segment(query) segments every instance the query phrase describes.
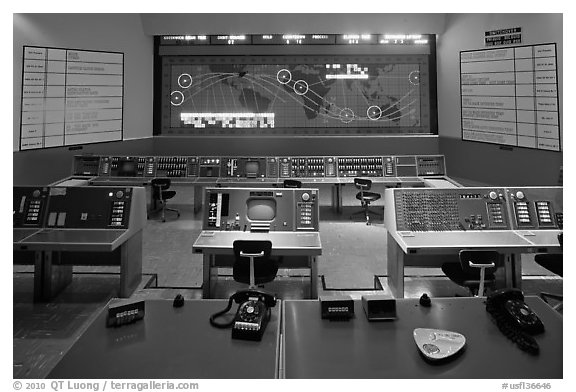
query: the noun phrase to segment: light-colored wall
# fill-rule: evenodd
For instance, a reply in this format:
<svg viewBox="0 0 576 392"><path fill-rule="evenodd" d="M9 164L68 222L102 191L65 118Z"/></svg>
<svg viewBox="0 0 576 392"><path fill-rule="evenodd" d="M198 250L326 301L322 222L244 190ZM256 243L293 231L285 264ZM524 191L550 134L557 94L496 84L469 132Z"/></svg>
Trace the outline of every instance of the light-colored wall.
<svg viewBox="0 0 576 392"><path fill-rule="evenodd" d="M23 46L28 45L93 50L124 52L124 139L132 139L152 136L153 83L153 37L144 34L140 14L13 14L13 114L13 150L18 152L19 144Z"/></svg>
<svg viewBox="0 0 576 392"><path fill-rule="evenodd" d="M441 34L444 30L445 14L380 14L376 13L366 14L347 13L335 14L282 14L141 14L145 33L152 35L175 34L247 34L270 33L316 33L335 34L358 33L395 33L399 34L420 33Z"/></svg>
<svg viewBox="0 0 576 392"><path fill-rule="evenodd" d="M562 164L562 153L519 148L503 149L496 145L461 140L461 127L459 51L484 49L484 32L491 30L516 27L522 27L522 45L549 43L557 43L560 120L563 113L562 101L563 61L563 14L448 14L444 33L437 38L438 111L440 144L440 152L445 154L452 175L494 185L557 185L559 169Z"/></svg>

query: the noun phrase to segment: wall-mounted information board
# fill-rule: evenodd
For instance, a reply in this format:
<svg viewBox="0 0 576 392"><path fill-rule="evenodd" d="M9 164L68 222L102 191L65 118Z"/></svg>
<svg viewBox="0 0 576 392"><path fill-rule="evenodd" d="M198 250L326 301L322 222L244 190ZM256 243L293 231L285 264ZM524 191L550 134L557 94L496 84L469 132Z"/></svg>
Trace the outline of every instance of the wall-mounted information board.
<svg viewBox="0 0 576 392"><path fill-rule="evenodd" d="M556 44L546 44L484 50L466 51L460 52L461 90L461 123L463 140L475 141L546 150L561 151L561 137L557 69Z"/></svg>
<svg viewBox="0 0 576 392"><path fill-rule="evenodd" d="M24 46L23 63L20 150L24 150L122 140L123 136L123 89L124 53Z"/></svg>

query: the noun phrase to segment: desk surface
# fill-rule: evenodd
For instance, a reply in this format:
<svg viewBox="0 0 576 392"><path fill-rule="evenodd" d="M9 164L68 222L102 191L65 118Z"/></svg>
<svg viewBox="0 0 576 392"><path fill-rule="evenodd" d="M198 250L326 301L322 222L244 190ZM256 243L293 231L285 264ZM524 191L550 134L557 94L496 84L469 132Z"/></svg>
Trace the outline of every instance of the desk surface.
<svg viewBox="0 0 576 392"><path fill-rule="evenodd" d="M360 300L355 302L355 318L349 321L332 321L320 319L320 305L318 301L289 300L284 302L285 378L483 378L509 378L562 378L562 354L563 350L562 329L562 317L537 297L528 297L526 301L544 322L546 332L535 337L540 346L540 356L533 356L520 350L500 332L486 311L483 298L433 298L431 308L419 307L417 299L397 299L397 320L385 322L367 322ZM414 328L438 328L462 333L467 340L463 353L442 364L430 364L423 359L416 346L412 335Z"/></svg>
<svg viewBox="0 0 576 392"><path fill-rule="evenodd" d="M496 249L503 252L528 252L536 247L545 247L560 248L557 237L559 230L537 230L529 231L497 230L473 231L449 231L427 232L398 231L391 234L405 253L416 251L425 251L429 253L443 253L447 251L458 251L463 248L488 249Z"/></svg>
<svg viewBox="0 0 576 392"><path fill-rule="evenodd" d="M272 255L303 255L310 256L319 255L323 252L319 232L280 232L258 233L238 231L208 231L206 230L201 232L193 246L194 251L203 253L224 254L233 254L233 242L236 240L270 240L272 243Z"/></svg>
<svg viewBox="0 0 576 392"><path fill-rule="evenodd" d="M105 328L106 307L50 373L47 378L142 378L150 379L209 378L219 379L226 378L273 378L277 376L280 303L272 309L272 316L261 342L235 340L231 339L231 329L216 329L209 324L209 316L225 307L228 300L187 300L182 308L174 308L171 300L146 300L145 316L143 320L117 328ZM231 315L235 312L237 305L233 305Z"/></svg>
<svg viewBox="0 0 576 392"><path fill-rule="evenodd" d="M15 239L14 246L22 247L23 246L30 250L80 251L111 251L115 249L124 242L125 238L122 237L129 231L124 229L120 230L84 229L43 229L21 240L17 244Z"/></svg>

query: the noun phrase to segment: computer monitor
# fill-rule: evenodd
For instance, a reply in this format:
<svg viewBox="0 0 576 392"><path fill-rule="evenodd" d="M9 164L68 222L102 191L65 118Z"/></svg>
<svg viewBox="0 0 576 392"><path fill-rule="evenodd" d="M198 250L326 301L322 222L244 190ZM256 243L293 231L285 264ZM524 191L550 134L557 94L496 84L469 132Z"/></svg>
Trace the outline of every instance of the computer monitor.
<svg viewBox="0 0 576 392"><path fill-rule="evenodd" d="M132 177L137 175L137 163L135 160L129 159L120 159L118 163L118 175L121 176L128 177Z"/></svg>
<svg viewBox="0 0 576 392"><path fill-rule="evenodd" d="M276 216L276 209L277 205L276 200L272 197L256 197L252 198L249 198L246 202L247 209L246 212L247 219L252 222L267 221L272 221Z"/></svg>
<svg viewBox="0 0 576 392"><path fill-rule="evenodd" d="M256 160L247 160L245 165L245 169L246 177L249 178L255 178L259 176L260 170L260 162Z"/></svg>

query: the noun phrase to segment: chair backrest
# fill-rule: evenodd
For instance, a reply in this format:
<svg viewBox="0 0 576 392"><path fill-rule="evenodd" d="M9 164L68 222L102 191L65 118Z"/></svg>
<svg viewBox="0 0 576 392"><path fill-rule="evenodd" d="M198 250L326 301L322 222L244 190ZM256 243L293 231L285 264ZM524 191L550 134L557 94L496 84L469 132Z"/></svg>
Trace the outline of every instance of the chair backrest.
<svg viewBox="0 0 576 392"><path fill-rule="evenodd" d="M500 264L500 253L496 251L480 250L461 250L459 253L459 257L462 269L465 274L480 274L480 269L477 267L473 267L469 264L472 263L478 265L489 265L490 263L494 263L494 267L485 267L485 273L487 277L492 276Z"/></svg>
<svg viewBox="0 0 576 392"><path fill-rule="evenodd" d="M170 188L171 184L171 179L169 178L153 178L151 181L151 185L155 188L159 189L160 190L166 190Z"/></svg>
<svg viewBox="0 0 576 392"><path fill-rule="evenodd" d="M368 179L360 178L354 178L354 184L356 188L362 191L366 191L370 190L372 185L372 181Z"/></svg>
<svg viewBox="0 0 576 392"><path fill-rule="evenodd" d="M302 182L297 180L291 179L285 179L283 183L283 187L286 188L301 188L302 186Z"/></svg>
<svg viewBox="0 0 576 392"><path fill-rule="evenodd" d="M278 270L278 264L270 258L272 247L271 241L267 240L235 240L233 244L235 259L233 267L233 277L235 281L243 283L250 284L250 257L240 255L245 254L259 255L254 258L254 276L256 284L266 283L274 280Z"/></svg>

